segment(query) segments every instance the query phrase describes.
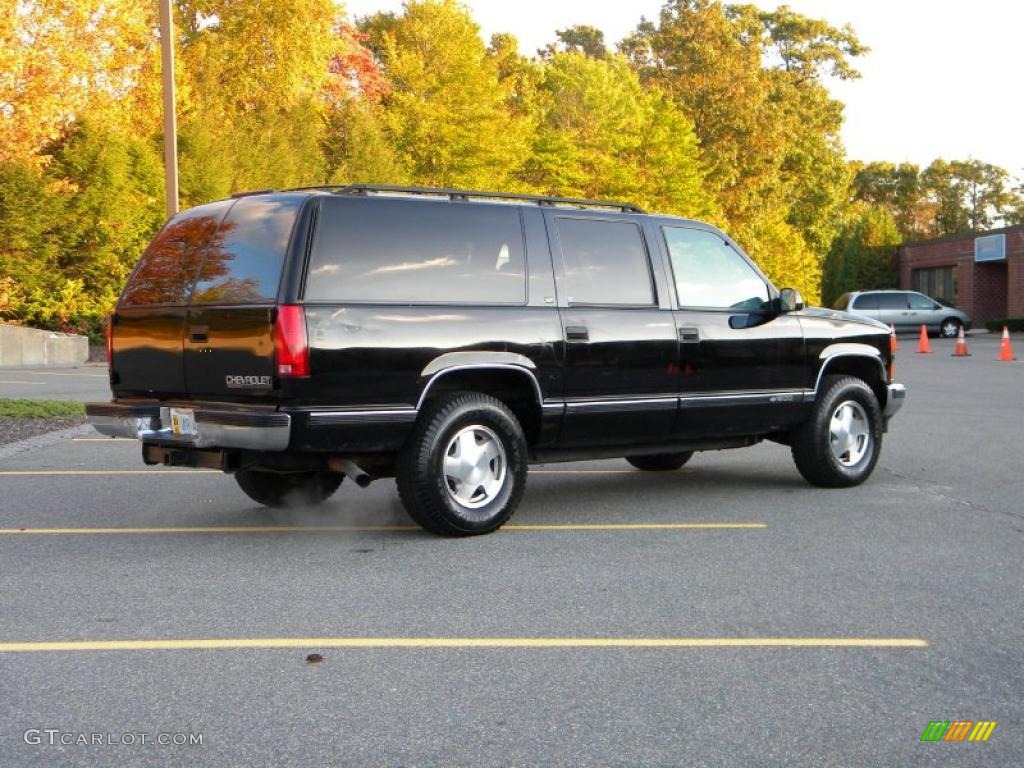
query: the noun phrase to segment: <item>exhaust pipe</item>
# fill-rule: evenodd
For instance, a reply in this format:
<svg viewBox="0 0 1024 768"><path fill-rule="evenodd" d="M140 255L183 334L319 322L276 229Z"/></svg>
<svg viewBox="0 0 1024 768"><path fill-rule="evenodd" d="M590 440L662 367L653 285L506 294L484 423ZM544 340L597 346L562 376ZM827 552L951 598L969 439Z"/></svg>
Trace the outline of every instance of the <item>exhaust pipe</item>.
<svg viewBox="0 0 1024 768"><path fill-rule="evenodd" d="M370 475L352 461L341 457L331 457L327 463L329 468L342 473L356 483L359 487L364 488L368 487L372 481Z"/></svg>

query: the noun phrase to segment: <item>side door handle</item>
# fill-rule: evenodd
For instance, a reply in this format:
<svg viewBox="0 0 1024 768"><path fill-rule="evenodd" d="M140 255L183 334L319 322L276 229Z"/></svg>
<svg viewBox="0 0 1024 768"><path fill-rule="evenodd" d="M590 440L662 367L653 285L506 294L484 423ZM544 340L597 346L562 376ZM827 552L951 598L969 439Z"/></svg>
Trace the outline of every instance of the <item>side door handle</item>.
<svg viewBox="0 0 1024 768"><path fill-rule="evenodd" d="M189 326L189 339L191 343L206 343L208 340L208 334L209 326Z"/></svg>
<svg viewBox="0 0 1024 768"><path fill-rule="evenodd" d="M589 332L587 326L565 326L565 335L567 340L572 341L585 341L589 340Z"/></svg>
<svg viewBox="0 0 1024 768"><path fill-rule="evenodd" d="M679 327L678 332L679 340L682 342L699 342L699 329L695 327Z"/></svg>

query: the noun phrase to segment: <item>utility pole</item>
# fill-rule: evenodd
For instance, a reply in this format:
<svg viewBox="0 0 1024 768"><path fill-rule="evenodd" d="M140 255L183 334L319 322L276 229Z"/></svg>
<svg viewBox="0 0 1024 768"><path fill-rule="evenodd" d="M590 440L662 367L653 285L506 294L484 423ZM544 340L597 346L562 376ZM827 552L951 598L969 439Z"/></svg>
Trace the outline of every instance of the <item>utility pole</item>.
<svg viewBox="0 0 1024 768"><path fill-rule="evenodd" d="M177 137L175 103L173 18L171 8L171 0L160 0L160 30L162 57L163 109L164 117L164 149L166 206L168 219L172 217L178 212L178 180Z"/></svg>

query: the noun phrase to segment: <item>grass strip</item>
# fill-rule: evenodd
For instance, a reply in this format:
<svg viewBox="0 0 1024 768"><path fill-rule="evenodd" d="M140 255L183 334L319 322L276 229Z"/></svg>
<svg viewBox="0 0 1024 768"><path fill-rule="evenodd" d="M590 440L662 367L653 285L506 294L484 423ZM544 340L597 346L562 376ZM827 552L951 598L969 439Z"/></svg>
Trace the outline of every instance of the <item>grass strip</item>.
<svg viewBox="0 0 1024 768"><path fill-rule="evenodd" d="M52 418L79 417L85 415L84 404L78 401L62 401L15 399L0 398L0 417L27 418Z"/></svg>

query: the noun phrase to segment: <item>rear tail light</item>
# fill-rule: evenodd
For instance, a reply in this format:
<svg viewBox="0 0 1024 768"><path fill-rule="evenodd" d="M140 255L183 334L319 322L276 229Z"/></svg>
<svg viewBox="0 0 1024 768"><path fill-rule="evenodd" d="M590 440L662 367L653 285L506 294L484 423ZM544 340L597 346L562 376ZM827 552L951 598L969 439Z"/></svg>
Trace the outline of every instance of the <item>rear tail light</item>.
<svg viewBox="0 0 1024 768"><path fill-rule="evenodd" d="M113 340L115 317L117 316L113 313L106 318L105 328L106 358L108 366L108 372L113 370Z"/></svg>
<svg viewBox="0 0 1024 768"><path fill-rule="evenodd" d="M296 305L281 305L278 310L275 326L275 340L276 372L278 377L286 378L307 377L310 372L306 325L303 307Z"/></svg>

